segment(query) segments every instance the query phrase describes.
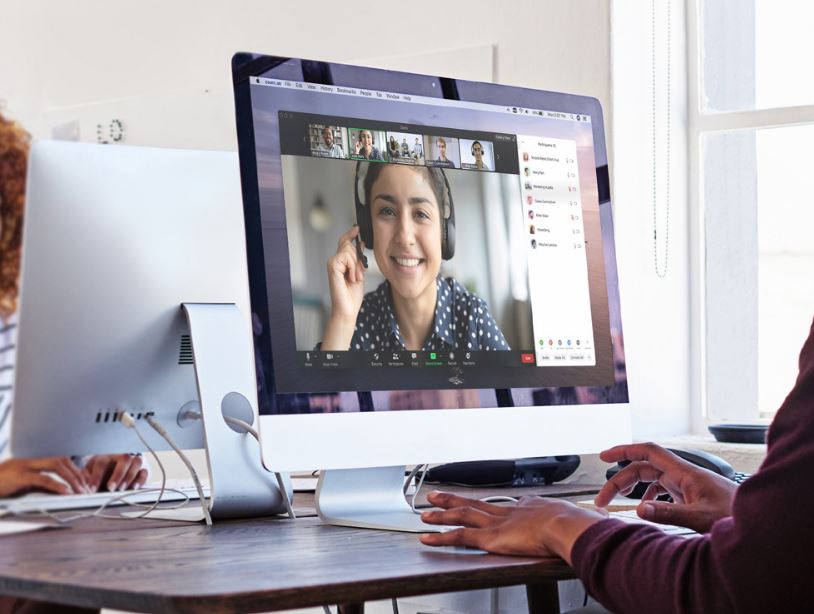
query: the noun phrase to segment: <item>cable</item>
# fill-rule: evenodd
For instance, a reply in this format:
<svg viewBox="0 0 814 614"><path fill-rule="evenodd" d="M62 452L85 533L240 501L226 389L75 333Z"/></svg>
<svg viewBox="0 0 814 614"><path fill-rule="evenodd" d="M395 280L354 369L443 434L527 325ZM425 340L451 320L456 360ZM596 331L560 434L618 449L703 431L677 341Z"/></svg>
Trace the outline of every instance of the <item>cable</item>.
<svg viewBox="0 0 814 614"><path fill-rule="evenodd" d="M158 434L162 436L182 460L190 472L194 484L198 493L199 499L207 526L212 526L212 521L202 487L198 478L197 473L188 458L183 452L175 443L162 426L148 414L144 417L148 423ZM136 426L135 421L129 413L123 411L122 418L122 423L133 428L139 437L146 446L147 444L139 432ZM165 485L166 476L162 466L162 493ZM159 458L153 453L156 459Z"/></svg>
<svg viewBox="0 0 814 614"><path fill-rule="evenodd" d="M415 466L409 474L407 478L404 483L403 489L403 493L406 498L410 485L418 472L419 472L424 465L419 464Z"/></svg>
<svg viewBox="0 0 814 614"><path fill-rule="evenodd" d="M80 519L94 517L131 520L141 518L156 510L172 510L179 509L188 503L190 498L186 493L174 488L150 488L148 489L139 489L138 493L132 492L113 497L104 502L101 506L92 512L70 515L62 515L56 514L44 508L22 512L16 512L12 506L6 510L13 515L23 517L32 513L45 515L61 524L68 524ZM104 514L105 508L121 500L131 506L149 508L137 516L124 516L117 514ZM127 502L127 498L137 495L156 491L159 492L156 502L152 504L146 504L138 502ZM185 499L172 505L157 507L165 492L174 492L183 495Z"/></svg>
<svg viewBox="0 0 814 614"><path fill-rule="evenodd" d="M416 509L415 504L416 498L422 486L427 473L428 464L421 464L415 466L406 480L403 488L403 492L406 497L410 485L420 471L421 473L420 479L416 485L410 501L410 506L413 513L420 514L421 512Z"/></svg>
<svg viewBox="0 0 814 614"><path fill-rule="evenodd" d="M287 513L292 520L297 518L290 500L288 494L281 472L274 472L278 485L278 490L280 491Z"/></svg>
<svg viewBox="0 0 814 614"><path fill-rule="evenodd" d="M288 495L281 472L274 472L277 482L288 516L292 519L296 519L296 515ZM260 444L260 439L258 431L254 429L251 425L244 421L230 416L224 416L225 421L233 426L241 428L251 434ZM197 416L201 417L199 412L194 412Z"/></svg>
<svg viewBox="0 0 814 614"><path fill-rule="evenodd" d="M665 3L666 9L666 109L665 168L664 192L665 196L664 253L663 268L659 262L657 213L658 197L658 175L657 158L658 148L657 125L657 20L656 16L657 4L656 0L651 0L651 120L652 142L652 188L653 210L653 254L655 271L657 276L662 279L667 276L669 260L670 230L671 128L671 64L672 48L671 35L672 25L671 4L669 0Z"/></svg>
<svg viewBox="0 0 814 614"><path fill-rule="evenodd" d="M229 424L243 429L247 432L251 434L259 443L260 439L259 434L251 425L244 421L233 417L228 416L224 416L224 420Z"/></svg>
<svg viewBox="0 0 814 614"><path fill-rule="evenodd" d="M83 518L96 517L123 519L136 519L145 517L157 509L168 510L178 509L186 504L189 500L189 496L178 489L166 489L166 471L159 457L140 432L132 416L128 412L123 412L121 420L123 425L134 430L142 443L151 454L161 472L161 487L157 489L147 489L139 490L139 494L158 491L158 496L152 504L146 504L135 502L129 504L138 507L147 507L145 511L135 516L129 517L103 513L108 506L118 501L125 501L135 493L126 493L112 497L106 501L98 508L92 512L70 515L59 515L42 508L35 511L57 521L61 524L67 524ZM167 490L181 494L185 497L185 501L169 506L159 507L162 497ZM8 512L16 515L23 516L30 512L16 513L13 508L9 508ZM203 501L201 490L199 488L199 495ZM205 517L208 517L208 510L205 510ZM211 517L207 523L211 525Z"/></svg>

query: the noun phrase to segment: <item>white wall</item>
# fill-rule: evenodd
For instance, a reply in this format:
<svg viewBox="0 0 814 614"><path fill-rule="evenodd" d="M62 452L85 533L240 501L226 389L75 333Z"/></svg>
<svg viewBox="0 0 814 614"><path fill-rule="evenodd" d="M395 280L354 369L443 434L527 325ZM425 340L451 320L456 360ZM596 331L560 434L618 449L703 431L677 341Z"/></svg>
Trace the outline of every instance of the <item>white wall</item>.
<svg viewBox="0 0 814 614"><path fill-rule="evenodd" d="M667 274L662 278L657 275L654 260L653 230L654 226L651 49L651 2L647 0L613 0L612 5L613 105L613 131L617 137L613 143L612 186L625 346L633 414L634 438L655 439L690 430L690 411L701 411L690 387L690 298L687 190L686 62L683 3L672 1L671 71L671 121L667 122L666 3L657 2L657 161L657 227L659 231L659 268L663 273L667 198L666 184L667 134L669 125L671 150L669 209L669 240Z"/></svg>
<svg viewBox="0 0 814 614"><path fill-rule="evenodd" d="M0 98L7 98L9 111L40 136L44 130L41 113L52 109L134 97L167 96L167 92L231 93L229 61L236 50L340 61L356 61L407 55L425 55L408 62L396 58L380 64L423 70L440 67L432 62L432 52L473 47L480 57L484 46L494 45L494 79L506 83L592 95L609 104L608 45L609 41L607 0L521 0L504 5L493 0L415 1L407 5L368 1L327 2L278 2L266 0L236 0L228 3L210 0L137 1L73 0L58 3L46 0L3 0L3 34L0 38ZM459 77L482 77L460 54L450 56L449 69ZM387 31L413 31L408 50L387 40ZM428 35L431 23L438 23L437 36ZM206 130L207 126L189 125L188 131Z"/></svg>

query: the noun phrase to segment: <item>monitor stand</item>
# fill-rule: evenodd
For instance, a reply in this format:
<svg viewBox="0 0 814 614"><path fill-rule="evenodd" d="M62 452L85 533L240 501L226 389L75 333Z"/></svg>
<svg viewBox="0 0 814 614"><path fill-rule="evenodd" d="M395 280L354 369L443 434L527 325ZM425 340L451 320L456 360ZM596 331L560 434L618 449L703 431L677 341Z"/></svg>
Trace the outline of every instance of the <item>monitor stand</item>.
<svg viewBox="0 0 814 614"><path fill-rule="evenodd" d="M326 523L343 526L418 533L439 532L445 528L423 523L419 515L413 512L404 495L405 466L371 468L324 470L320 472L316 493L316 507L319 517Z"/></svg>
<svg viewBox="0 0 814 614"><path fill-rule="evenodd" d="M237 418L256 428L259 422L257 406L249 400L256 398L255 368L252 345L243 316L235 304L184 303L182 307L187 318L192 343L195 371L200 407L198 417L202 422L210 485L209 509L212 518L226 518L263 516L286 512L285 502L278 485L278 478L263 466L260 443L245 430L227 423L225 417ZM179 413L179 423L196 413L187 404ZM285 479L289 502L294 494L287 473Z"/></svg>

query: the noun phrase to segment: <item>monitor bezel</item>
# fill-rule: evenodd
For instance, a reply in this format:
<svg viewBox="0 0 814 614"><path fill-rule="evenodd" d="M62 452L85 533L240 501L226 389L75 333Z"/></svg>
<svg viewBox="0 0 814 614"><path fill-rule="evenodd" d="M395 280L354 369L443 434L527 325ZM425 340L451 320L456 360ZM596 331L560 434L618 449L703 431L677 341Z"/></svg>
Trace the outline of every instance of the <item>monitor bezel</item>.
<svg viewBox="0 0 814 614"><path fill-rule="evenodd" d="M351 86L359 84L343 83L331 77L338 67L364 71L365 87L415 95L424 94L435 85L443 95L438 98L499 105L511 105L590 115L594 147L596 180L600 207L610 207L610 193L602 107L596 98L503 85L475 82L319 61L245 53L236 53L232 61L239 154L240 158L252 311L259 320L255 329L255 343L258 366L260 413L281 413L275 375L281 375L280 370L291 371L291 364L281 365L276 373L272 348L264 248L261 234L260 203L253 111L251 102L250 79L289 62L299 62L303 82ZM478 375L482 369L457 366L416 373L416 369L379 369L376 375L376 390L413 389L484 388ZM557 375L542 373L531 382L526 368L502 367L496 380L505 388L540 388L564 385L561 374L569 369L587 376L593 367L557 367ZM297 391L306 394L348 390L349 374L347 369L316 369L309 372L310 390ZM368 376L351 376L354 390L369 390ZM607 266L617 267L604 256L602 260L606 287L617 277L608 275ZM609 383L586 377L583 386L603 386ZM394 76L406 79L415 85L394 87ZM461 88L469 90L477 88L477 93L461 98ZM613 354L612 348L603 348L603 354ZM613 291L618 298L618 287Z"/></svg>

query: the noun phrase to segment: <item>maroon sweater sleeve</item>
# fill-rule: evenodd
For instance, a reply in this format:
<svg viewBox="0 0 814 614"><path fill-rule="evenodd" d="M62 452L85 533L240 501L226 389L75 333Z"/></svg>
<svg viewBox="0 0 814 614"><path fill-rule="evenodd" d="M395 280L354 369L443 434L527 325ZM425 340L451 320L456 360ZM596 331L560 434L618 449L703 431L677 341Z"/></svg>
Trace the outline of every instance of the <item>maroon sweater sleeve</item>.
<svg viewBox="0 0 814 614"><path fill-rule="evenodd" d="M767 456L758 472L738 488L733 505L733 516L717 521L708 535L691 538L668 536L655 527L627 524L614 520L604 520L588 528L577 540L572 551L572 564L591 595L615 613L654 611L664 613L685 612L722 614L728 612L802 612L814 609L814 578L810 570L814 553L814 325L800 355L800 371L795 386L779 410L769 432Z"/></svg>

